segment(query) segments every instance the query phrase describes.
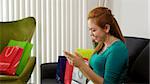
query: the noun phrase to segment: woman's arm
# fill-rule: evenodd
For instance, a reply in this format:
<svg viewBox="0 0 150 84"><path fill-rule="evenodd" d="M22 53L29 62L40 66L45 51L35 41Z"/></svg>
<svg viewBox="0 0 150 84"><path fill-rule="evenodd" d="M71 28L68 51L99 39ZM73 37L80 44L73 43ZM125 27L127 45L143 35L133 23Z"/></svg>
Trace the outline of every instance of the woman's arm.
<svg viewBox="0 0 150 84"><path fill-rule="evenodd" d="M94 71L93 73L93 70L86 64L85 63L81 56L81 55L76 52L75 51L75 55L74 55L69 52L65 52L67 51L64 52L66 56L69 60L70 62L71 60L71 65L73 62L73 65L79 68L84 75L85 76L95 84L103 84L103 77L98 76Z"/></svg>

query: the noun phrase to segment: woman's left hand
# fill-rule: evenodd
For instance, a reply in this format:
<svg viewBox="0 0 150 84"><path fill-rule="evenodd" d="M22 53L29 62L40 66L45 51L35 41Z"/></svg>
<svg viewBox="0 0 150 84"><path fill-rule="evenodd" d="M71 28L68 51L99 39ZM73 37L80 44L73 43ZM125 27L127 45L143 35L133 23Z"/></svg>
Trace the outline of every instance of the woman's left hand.
<svg viewBox="0 0 150 84"><path fill-rule="evenodd" d="M82 57L79 53L75 52L74 55L67 51L64 51L65 55L65 56L71 63L72 64L77 67L81 67L83 63L85 63Z"/></svg>

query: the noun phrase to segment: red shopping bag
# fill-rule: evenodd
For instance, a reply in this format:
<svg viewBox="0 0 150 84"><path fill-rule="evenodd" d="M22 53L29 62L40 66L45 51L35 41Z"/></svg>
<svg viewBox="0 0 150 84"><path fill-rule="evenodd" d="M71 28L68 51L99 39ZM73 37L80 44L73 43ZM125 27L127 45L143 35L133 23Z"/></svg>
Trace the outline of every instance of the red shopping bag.
<svg viewBox="0 0 150 84"><path fill-rule="evenodd" d="M18 66L20 59L22 55L23 49L19 47L15 46L11 47L5 47L1 54L0 55L0 73L8 75L15 75L17 66Z"/></svg>
<svg viewBox="0 0 150 84"><path fill-rule="evenodd" d="M65 75L64 84L71 84L72 78L73 66L68 63L70 62L66 61L66 66Z"/></svg>
<svg viewBox="0 0 150 84"><path fill-rule="evenodd" d="M11 64L7 70L6 69L6 74L9 75L15 75L17 67L19 64L23 51L22 47L21 49L20 47L16 56L15 56Z"/></svg>
<svg viewBox="0 0 150 84"><path fill-rule="evenodd" d="M64 83L67 84L86 84L86 79L87 79L78 68L72 65L71 66L67 60L66 65L65 76ZM88 63L88 59L87 58L83 58L86 64Z"/></svg>
<svg viewBox="0 0 150 84"><path fill-rule="evenodd" d="M17 54L18 48L14 47L5 47L0 55L0 71L3 72L1 71L6 71L10 65L15 55Z"/></svg>

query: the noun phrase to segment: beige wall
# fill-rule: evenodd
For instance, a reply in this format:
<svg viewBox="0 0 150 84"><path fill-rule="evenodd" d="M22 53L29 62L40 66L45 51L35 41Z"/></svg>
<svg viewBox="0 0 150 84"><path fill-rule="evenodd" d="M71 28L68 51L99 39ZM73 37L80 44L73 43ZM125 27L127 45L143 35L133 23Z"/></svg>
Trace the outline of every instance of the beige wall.
<svg viewBox="0 0 150 84"><path fill-rule="evenodd" d="M124 35L125 36L132 36L137 37L150 38L149 30L148 25L148 0L108 0L108 2L107 6L111 9L112 9L112 12L116 18L119 24ZM89 5L89 9L95 6L96 8L97 2L99 0L88 0L90 1L88 2L92 1L91 2L93 1L93 3L91 3Z"/></svg>

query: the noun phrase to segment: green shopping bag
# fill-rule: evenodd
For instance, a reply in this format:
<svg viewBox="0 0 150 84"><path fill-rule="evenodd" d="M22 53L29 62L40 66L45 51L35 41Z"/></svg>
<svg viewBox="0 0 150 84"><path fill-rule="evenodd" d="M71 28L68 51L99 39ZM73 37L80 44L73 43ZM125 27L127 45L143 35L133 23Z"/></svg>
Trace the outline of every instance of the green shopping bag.
<svg viewBox="0 0 150 84"><path fill-rule="evenodd" d="M18 66L16 71L16 75L20 75L24 69L28 61L29 57L31 53L31 50L33 46L31 43L23 41L20 41L10 40L8 44L8 46L18 46L24 49L22 56L20 60L20 62Z"/></svg>

